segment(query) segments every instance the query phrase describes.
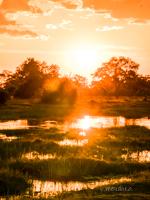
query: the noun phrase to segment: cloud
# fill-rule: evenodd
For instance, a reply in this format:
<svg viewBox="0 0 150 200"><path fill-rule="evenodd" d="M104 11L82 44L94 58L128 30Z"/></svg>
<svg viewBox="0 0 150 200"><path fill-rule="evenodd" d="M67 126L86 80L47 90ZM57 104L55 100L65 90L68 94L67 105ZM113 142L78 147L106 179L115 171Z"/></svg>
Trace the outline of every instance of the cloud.
<svg viewBox="0 0 150 200"><path fill-rule="evenodd" d="M27 30L21 31L8 29L4 28L0 28L0 35L4 35L10 37L8 36L13 37L22 37L23 36L29 38L27 37L31 38L29 37L33 38L36 38L38 35L35 33L29 30Z"/></svg>
<svg viewBox="0 0 150 200"><path fill-rule="evenodd" d="M67 9L77 9L79 5L78 4L74 4L70 2L72 1L68 1L66 2L61 2L62 6L66 8Z"/></svg>
<svg viewBox="0 0 150 200"><path fill-rule="evenodd" d="M40 9L40 8L35 5L36 6L33 6L29 4L30 2L30 0L3 0L1 5L0 8L1 9L6 11L10 13L14 13L18 11L28 11L32 13L36 13L40 14L44 12Z"/></svg>
<svg viewBox="0 0 150 200"><path fill-rule="evenodd" d="M15 39L20 39L20 38L29 40L30 39L40 39L44 41L48 40L49 39L53 39L53 38L49 36L51 35L47 35L47 36L43 34L41 35L39 35L29 30L27 30L21 31L8 29L4 28L0 28L0 36L2 35L6 37L9 37Z"/></svg>
<svg viewBox="0 0 150 200"><path fill-rule="evenodd" d="M43 12L44 17L45 16L48 16L52 14L53 10L54 9L49 9Z"/></svg>
<svg viewBox="0 0 150 200"><path fill-rule="evenodd" d="M111 27L106 26L102 27L99 27L94 30L99 31L107 31L114 30L123 29L123 27L115 26Z"/></svg>
<svg viewBox="0 0 150 200"><path fill-rule="evenodd" d="M66 8L64 9L76 10L79 6L79 1L77 1L74 3L70 0L71 1L61 0L49 0L50 2L59 3L60 3L62 7ZM81 6L81 1L80 4Z"/></svg>
<svg viewBox="0 0 150 200"><path fill-rule="evenodd" d="M83 4L82 3L82 8L89 8L96 11L101 11L104 13L106 12L111 14L112 17L117 18L123 18L128 19L126 18L143 19L150 19L150 14L149 10L150 6L150 1L148 0L106 0L82 0Z"/></svg>
<svg viewBox="0 0 150 200"><path fill-rule="evenodd" d="M59 26L59 27L63 27L65 30L65 26L63 26L69 24L73 21L64 20L63 21Z"/></svg>
<svg viewBox="0 0 150 200"><path fill-rule="evenodd" d="M141 19L139 20L130 21L129 24L142 25L149 25L150 23L150 21Z"/></svg>
<svg viewBox="0 0 150 200"><path fill-rule="evenodd" d="M6 19L6 16L5 18L4 13L0 12L0 25L14 25L17 23L13 20L10 20Z"/></svg>
<svg viewBox="0 0 150 200"><path fill-rule="evenodd" d="M46 28L49 29L57 29L57 26L52 24L46 24Z"/></svg>

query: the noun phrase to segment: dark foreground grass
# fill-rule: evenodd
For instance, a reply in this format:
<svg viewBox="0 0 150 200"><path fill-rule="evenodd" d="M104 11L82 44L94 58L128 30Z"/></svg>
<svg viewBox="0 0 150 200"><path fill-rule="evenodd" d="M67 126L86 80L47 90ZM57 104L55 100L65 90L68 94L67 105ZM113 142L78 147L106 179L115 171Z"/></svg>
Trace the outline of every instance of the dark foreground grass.
<svg viewBox="0 0 150 200"><path fill-rule="evenodd" d="M25 193L26 190L32 185L28 183L28 182L22 175L18 174L14 174L9 171L4 171L6 172L1 172L0 175L0 196L13 195L19 195Z"/></svg>
<svg viewBox="0 0 150 200"><path fill-rule="evenodd" d="M57 158L45 160L24 160L22 159L15 162L11 162L9 165L9 169L16 171L16 170L23 174L28 174L30 178L31 177L34 177L35 179L46 180L61 180L59 181L68 180L80 180L85 176L94 176L111 175L109 174L116 175L120 174L125 175L130 174L137 171L138 172L142 170L145 170L150 168L150 163L145 163L123 162L108 162L96 160L94 159L80 158L70 157L72 158L66 157L68 158Z"/></svg>

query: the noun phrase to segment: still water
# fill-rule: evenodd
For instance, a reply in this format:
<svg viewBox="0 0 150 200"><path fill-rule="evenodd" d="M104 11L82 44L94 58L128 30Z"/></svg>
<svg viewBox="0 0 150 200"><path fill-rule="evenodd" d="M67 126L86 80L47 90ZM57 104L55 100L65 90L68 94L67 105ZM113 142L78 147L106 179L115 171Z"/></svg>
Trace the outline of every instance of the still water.
<svg viewBox="0 0 150 200"><path fill-rule="evenodd" d="M7 134L0 134L0 140L10 141L18 139L18 137L14 136L9 136L9 137L5 135Z"/></svg>
<svg viewBox="0 0 150 200"><path fill-rule="evenodd" d="M56 121L48 121L28 120L18 120L14 121L12 120L4 122L0 122L0 130L9 129L21 129L40 128L47 129L52 127L56 127L59 129L68 130L74 128L78 128L83 130L87 129L91 127L96 128L104 128L115 127L119 127L127 125L135 125L144 126L150 129L150 120L148 117L144 118L136 119L127 119L123 117L119 116L120 117L107 117L89 116L85 116L82 118L73 118L68 121L64 122L65 123L60 123Z"/></svg>
<svg viewBox="0 0 150 200"><path fill-rule="evenodd" d="M146 151L140 151L134 152L130 154L122 154L124 155L120 156L126 160L129 160L141 162L150 162L150 151L144 150Z"/></svg>
<svg viewBox="0 0 150 200"><path fill-rule="evenodd" d="M33 186L32 191L33 197L44 197L48 198L49 196L53 196L63 192L66 191L79 191L83 189L87 189L88 188L93 189L96 187L111 184L126 182L130 182L132 180L129 178L123 177L119 179L103 180L92 182L94 181L83 183L85 182L78 182L70 181L66 183L65 182L61 182L55 181L57 182L47 181L33 180L32 182Z"/></svg>

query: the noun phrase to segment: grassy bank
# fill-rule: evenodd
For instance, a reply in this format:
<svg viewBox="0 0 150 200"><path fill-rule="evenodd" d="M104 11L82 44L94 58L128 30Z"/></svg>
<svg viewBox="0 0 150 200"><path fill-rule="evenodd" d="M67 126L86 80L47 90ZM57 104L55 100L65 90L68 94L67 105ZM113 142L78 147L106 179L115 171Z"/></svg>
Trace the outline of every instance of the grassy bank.
<svg viewBox="0 0 150 200"><path fill-rule="evenodd" d="M40 119L45 120L49 119L54 120L61 121L65 120L71 116L78 117L86 115L112 116L121 116L129 118L137 118L150 116L150 101L143 101L140 99L134 99L132 98L128 99L124 98L124 99L120 98L119 100L113 99L108 100L106 99L96 99L98 103L99 104L93 105L89 104L90 100L91 99L83 101L79 101L74 105L70 105L66 104L62 105L51 105L47 104L35 103L33 101L27 100L10 100L4 105L0 107L0 119L2 120L6 120L29 119Z"/></svg>

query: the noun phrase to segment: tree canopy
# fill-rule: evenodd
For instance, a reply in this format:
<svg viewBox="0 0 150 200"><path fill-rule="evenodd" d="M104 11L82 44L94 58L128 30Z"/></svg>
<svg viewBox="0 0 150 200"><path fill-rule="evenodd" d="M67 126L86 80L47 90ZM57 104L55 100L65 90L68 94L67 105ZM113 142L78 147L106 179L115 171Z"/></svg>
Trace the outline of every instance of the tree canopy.
<svg viewBox="0 0 150 200"><path fill-rule="evenodd" d="M98 68L97 69L95 73L93 74L92 75L93 80L106 81L107 81L111 82L114 86L115 90L115 94L118 99L119 92L118 94L120 86L128 80L130 80L134 79L137 75L137 71L139 67L139 64L133 61L129 58L122 57L116 58L118 57L112 57L109 62L106 62L102 63L102 67Z"/></svg>
<svg viewBox="0 0 150 200"><path fill-rule="evenodd" d="M16 68L16 72L13 75L6 83L6 88L8 88L12 85L16 86L16 89L14 95L15 98L31 98L38 89L42 88L47 79L53 79L58 77L59 75L59 67L56 65L51 65L49 66L45 63L47 62L42 62L38 61L33 58L27 58L20 66Z"/></svg>

